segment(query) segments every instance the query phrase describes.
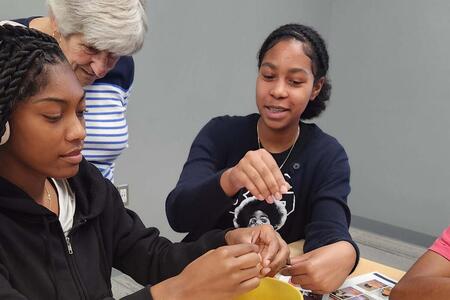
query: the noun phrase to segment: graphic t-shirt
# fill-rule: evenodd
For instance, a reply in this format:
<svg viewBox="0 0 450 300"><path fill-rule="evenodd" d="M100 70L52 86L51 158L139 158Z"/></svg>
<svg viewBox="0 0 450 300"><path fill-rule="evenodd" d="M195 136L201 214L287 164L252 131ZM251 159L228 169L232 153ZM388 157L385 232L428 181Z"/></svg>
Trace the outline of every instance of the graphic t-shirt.
<svg viewBox="0 0 450 300"><path fill-rule="evenodd" d="M233 224L235 228L244 227L251 227L264 224L269 224L273 226L275 230L279 230L285 224L287 219L295 209L295 203L296 197L294 189L290 189L287 193L283 194L281 200L276 200L270 204L265 201L259 200L255 197L246 189L242 189L238 194L232 208L229 213L233 219ZM282 168L281 170L283 173L285 180L292 186L294 186L291 175ZM287 156L288 150L284 152L272 155L280 166L279 160Z"/></svg>

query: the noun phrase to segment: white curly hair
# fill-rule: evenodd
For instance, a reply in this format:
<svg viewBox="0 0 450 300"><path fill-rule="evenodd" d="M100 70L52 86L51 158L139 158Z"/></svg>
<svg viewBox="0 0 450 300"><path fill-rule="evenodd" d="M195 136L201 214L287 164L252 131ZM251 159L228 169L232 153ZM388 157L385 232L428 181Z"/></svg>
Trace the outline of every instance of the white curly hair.
<svg viewBox="0 0 450 300"><path fill-rule="evenodd" d="M65 37L75 33L82 33L87 44L97 49L110 52L120 56L133 54L142 48L148 24L145 8L145 0L47 0L50 16L55 19L60 33Z"/></svg>

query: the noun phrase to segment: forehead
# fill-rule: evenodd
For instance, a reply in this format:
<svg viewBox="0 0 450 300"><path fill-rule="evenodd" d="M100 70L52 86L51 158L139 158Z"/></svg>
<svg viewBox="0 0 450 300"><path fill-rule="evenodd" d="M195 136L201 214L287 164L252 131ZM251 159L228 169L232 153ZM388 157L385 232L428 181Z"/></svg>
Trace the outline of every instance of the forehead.
<svg viewBox="0 0 450 300"><path fill-rule="evenodd" d="M51 97L63 99L67 101L74 101L79 102L80 98L82 98L84 91L79 82L75 74L67 62L54 65L47 65L45 69L45 76L47 76L46 85L40 88L39 92L31 97L30 96L30 100L34 100L43 98L47 97Z"/></svg>
<svg viewBox="0 0 450 300"><path fill-rule="evenodd" d="M82 45L80 44L90 47L94 46L87 42L85 36L83 33L73 33L68 36L68 38L69 44L74 47L77 45Z"/></svg>
<svg viewBox="0 0 450 300"><path fill-rule="evenodd" d="M278 42L271 48L267 51L263 58L262 65L266 62L277 65L284 64L305 68L311 68L311 60L304 50L305 44L299 40L293 39L283 39Z"/></svg>

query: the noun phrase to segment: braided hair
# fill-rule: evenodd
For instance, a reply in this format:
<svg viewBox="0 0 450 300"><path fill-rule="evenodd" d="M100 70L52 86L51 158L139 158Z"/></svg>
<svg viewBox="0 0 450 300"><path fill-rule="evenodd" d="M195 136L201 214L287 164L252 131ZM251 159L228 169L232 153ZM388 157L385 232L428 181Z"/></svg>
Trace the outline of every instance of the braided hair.
<svg viewBox="0 0 450 300"><path fill-rule="evenodd" d="M309 102L305 110L301 116L301 119L310 119L319 116L326 107L325 102L329 100L331 92L331 85L328 78L326 77L329 66L329 58L326 45L319 33L309 26L298 24L286 24L274 30L266 39L263 43L258 53L258 68L260 68L265 55L269 50L282 40L290 39L294 39L302 42L304 46L303 49L305 53L312 61L312 69L314 77L314 82L324 77L324 82L318 95L314 101L309 101Z"/></svg>
<svg viewBox="0 0 450 300"><path fill-rule="evenodd" d="M34 95L47 85L47 77L46 66L67 62L65 57L56 40L52 37L46 34L36 30L21 26L14 26L7 24L0 26L0 136L2 136L6 129L5 125L13 109L18 101L25 100Z"/></svg>

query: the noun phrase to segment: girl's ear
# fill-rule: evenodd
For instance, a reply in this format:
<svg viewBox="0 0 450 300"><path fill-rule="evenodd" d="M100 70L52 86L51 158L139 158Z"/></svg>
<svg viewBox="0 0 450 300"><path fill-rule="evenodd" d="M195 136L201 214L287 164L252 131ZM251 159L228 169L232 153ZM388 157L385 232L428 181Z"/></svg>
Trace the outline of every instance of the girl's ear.
<svg viewBox="0 0 450 300"><path fill-rule="evenodd" d="M314 83L310 99L310 101L314 101L317 96L318 96L325 81L325 79L326 78L322 77Z"/></svg>
<svg viewBox="0 0 450 300"><path fill-rule="evenodd" d="M57 23L55 17L52 15L50 15L50 26L51 32L54 36L55 34L55 33L59 32Z"/></svg>

